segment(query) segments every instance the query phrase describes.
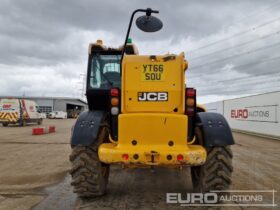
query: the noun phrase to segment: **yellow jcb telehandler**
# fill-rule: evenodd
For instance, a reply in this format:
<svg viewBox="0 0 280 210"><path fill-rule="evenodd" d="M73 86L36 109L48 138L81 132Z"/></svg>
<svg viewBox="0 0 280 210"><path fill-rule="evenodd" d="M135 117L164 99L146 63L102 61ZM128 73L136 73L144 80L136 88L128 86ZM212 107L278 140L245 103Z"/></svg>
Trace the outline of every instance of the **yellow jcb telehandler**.
<svg viewBox="0 0 280 210"><path fill-rule="evenodd" d="M135 10L131 17L124 44L118 48L112 48L104 46L101 40L89 45L86 95L90 110L80 114L72 130L71 142L72 152L70 159L72 166L71 172L74 191L81 197L93 197L105 194L108 181L110 165L115 164L137 167L154 167L159 166L164 167L181 168L185 166L190 167L194 187L199 192L208 192L212 190L227 190L231 184L232 164L232 153L230 147L234 142L230 127L222 115L215 113L209 113L201 106L196 103L196 89L189 87L185 77L185 72L188 68L188 64L184 57L184 53L177 55L173 54L159 55L139 55L136 47L132 42L129 35L134 16L138 11L146 14L137 18L136 25L144 32L154 32L160 30L163 25L161 21L151 13L159 13L149 8Z"/></svg>

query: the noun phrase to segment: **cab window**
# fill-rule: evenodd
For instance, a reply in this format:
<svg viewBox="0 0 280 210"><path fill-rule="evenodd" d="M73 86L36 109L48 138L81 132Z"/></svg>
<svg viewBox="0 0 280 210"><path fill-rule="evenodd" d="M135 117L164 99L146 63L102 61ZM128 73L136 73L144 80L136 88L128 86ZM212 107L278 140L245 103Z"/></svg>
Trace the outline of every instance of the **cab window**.
<svg viewBox="0 0 280 210"><path fill-rule="evenodd" d="M112 87L112 86L116 87L120 87L121 82L120 73L120 60L121 56L119 55L94 55L92 58L91 62L90 77L89 84L90 88L102 88L106 89Z"/></svg>

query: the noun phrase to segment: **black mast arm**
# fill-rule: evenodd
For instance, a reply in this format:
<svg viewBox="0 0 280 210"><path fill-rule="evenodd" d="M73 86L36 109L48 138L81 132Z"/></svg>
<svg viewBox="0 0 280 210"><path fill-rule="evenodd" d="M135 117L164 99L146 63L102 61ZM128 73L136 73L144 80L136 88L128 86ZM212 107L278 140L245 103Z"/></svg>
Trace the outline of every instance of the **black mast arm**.
<svg viewBox="0 0 280 210"><path fill-rule="evenodd" d="M122 75L122 63L126 47L128 38L130 33L131 27L134 17L134 15L138 12L146 12L146 15L149 16L152 14L150 13L159 13L159 11L153 10L150 8L146 8L148 9L138 9L133 12L131 16L127 32L125 40L122 51L121 56L120 64L121 66L121 70L120 74Z"/></svg>

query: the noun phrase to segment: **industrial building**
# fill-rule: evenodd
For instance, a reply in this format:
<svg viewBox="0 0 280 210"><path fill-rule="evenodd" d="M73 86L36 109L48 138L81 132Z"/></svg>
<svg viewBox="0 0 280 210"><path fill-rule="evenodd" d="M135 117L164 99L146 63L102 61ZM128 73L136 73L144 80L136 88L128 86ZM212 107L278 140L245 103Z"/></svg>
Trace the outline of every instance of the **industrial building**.
<svg viewBox="0 0 280 210"><path fill-rule="evenodd" d="M53 111L63 111L68 113L74 110L78 111L79 112L84 111L88 109L87 103L86 102L82 100L77 98L63 97L41 97L27 96L23 96L17 97L19 96L15 96L11 98L27 99L35 101L38 105L39 110L43 113L47 114ZM9 98L11 97L0 96L0 100L2 98Z"/></svg>

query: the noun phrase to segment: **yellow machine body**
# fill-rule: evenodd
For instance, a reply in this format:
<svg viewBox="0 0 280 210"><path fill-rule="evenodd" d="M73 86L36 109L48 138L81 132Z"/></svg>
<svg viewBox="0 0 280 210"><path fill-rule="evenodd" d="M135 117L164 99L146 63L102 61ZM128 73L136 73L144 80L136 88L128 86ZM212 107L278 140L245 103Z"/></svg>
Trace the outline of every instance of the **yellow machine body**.
<svg viewBox="0 0 280 210"><path fill-rule="evenodd" d="M177 114L184 114L185 86L184 79L185 69L187 68L187 64L184 58L184 54L183 53L178 56L173 55L157 56L149 56L129 55L124 57L122 81L122 113L141 112L150 112L148 113L160 112L171 113L177 110ZM140 93L167 93L168 99L162 98L162 100L148 101L138 101Z"/></svg>
<svg viewBox="0 0 280 210"><path fill-rule="evenodd" d="M185 71L188 67L183 52L179 55L148 56L130 55L126 55L123 62L122 71L121 113L118 117L118 142L104 143L100 145L98 153L101 161L110 164L114 163L129 164L154 165L164 165L168 166L177 165L202 165L206 159L206 151L201 145L188 145L188 117L185 113Z"/></svg>
<svg viewBox="0 0 280 210"><path fill-rule="evenodd" d="M119 115L119 138L117 144L111 143L104 143L99 148L99 157L102 162L109 163L139 164L150 165L200 165L204 163L206 158L206 152L202 146L198 145L187 145L187 130L188 120L186 115L158 113L154 114L140 113L134 113L132 114L123 114ZM184 158L180 162L177 158L179 154ZM126 159L123 157L129 157Z"/></svg>

